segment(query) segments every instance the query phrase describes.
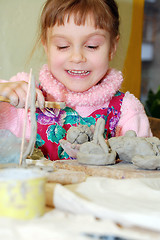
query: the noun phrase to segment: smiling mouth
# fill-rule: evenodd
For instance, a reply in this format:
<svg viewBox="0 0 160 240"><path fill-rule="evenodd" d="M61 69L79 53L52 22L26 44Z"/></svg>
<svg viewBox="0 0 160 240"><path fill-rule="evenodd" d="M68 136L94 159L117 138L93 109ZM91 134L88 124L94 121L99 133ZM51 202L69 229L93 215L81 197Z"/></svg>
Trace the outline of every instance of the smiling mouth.
<svg viewBox="0 0 160 240"><path fill-rule="evenodd" d="M73 75L83 76L87 76L90 72L91 71L79 70L67 70L68 74Z"/></svg>

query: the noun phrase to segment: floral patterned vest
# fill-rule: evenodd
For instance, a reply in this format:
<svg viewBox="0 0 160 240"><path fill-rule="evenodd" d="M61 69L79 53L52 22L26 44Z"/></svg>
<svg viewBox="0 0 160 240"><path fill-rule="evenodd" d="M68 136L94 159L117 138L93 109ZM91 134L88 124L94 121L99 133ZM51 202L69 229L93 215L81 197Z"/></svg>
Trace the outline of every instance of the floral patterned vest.
<svg viewBox="0 0 160 240"><path fill-rule="evenodd" d="M64 109L46 109L42 112L39 108L36 112L37 122L37 130L36 147L41 149L45 157L51 160L68 159L69 157L60 145L58 140L66 139L66 134L68 129L72 126L77 126L78 124L89 125L87 126L95 125L98 118L103 117L106 123L105 128L104 137L107 139L111 137L115 136L116 131L116 127L119 121L121 112L121 107L124 95L124 93L118 91L113 97L110 101L109 106L106 108L99 109L90 114L88 117L81 117L76 111L71 108L67 107Z"/></svg>

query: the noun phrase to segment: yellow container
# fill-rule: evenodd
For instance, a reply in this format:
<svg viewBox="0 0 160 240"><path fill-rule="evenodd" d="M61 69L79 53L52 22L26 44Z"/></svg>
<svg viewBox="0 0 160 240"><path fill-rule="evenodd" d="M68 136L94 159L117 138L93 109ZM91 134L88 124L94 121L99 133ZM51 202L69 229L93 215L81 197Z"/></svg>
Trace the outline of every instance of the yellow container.
<svg viewBox="0 0 160 240"><path fill-rule="evenodd" d="M42 174L38 169L33 169L13 168L0 169L0 216L4 216L19 219L29 219L43 215L45 211L45 178Z"/></svg>

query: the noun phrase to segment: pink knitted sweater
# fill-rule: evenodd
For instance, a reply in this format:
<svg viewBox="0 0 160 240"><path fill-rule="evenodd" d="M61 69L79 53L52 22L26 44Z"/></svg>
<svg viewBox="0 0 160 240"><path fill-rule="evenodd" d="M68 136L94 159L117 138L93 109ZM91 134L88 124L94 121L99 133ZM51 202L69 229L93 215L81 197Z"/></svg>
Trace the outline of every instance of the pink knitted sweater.
<svg viewBox="0 0 160 240"><path fill-rule="evenodd" d="M39 76L39 80L42 88L46 96L46 100L51 101L65 101L67 106L72 108L78 112L82 117L86 117L90 114L96 110L104 107L108 107L110 101L116 92L120 89L123 79L121 72L114 69L109 69L106 75L102 81L88 90L82 93L77 93L67 90L65 86L55 79L48 69L48 65L44 65L41 70ZM152 135L150 128L148 119L145 113L143 105L140 102L136 97L128 92L126 92L123 101L121 108L121 116L118 124L116 130L116 136L124 135L127 130L132 130L136 131L137 135L146 137ZM22 133L22 129L24 117L24 109L18 109L14 107L7 103L0 102L0 129L8 129L13 132L16 136L21 137ZM28 81L28 73L19 73L10 79L10 81ZM30 114L28 114L28 119L26 135L27 139L29 138L30 134Z"/></svg>

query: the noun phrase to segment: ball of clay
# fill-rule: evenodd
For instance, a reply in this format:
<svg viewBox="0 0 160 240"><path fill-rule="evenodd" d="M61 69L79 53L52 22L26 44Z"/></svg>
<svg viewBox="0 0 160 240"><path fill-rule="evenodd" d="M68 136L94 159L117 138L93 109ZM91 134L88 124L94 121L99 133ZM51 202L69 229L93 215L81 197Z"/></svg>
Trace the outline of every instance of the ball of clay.
<svg viewBox="0 0 160 240"><path fill-rule="evenodd" d="M80 144L90 141L92 141L93 137L93 133L91 129L91 128L86 125L80 125L76 127L74 126L72 126L67 132L67 140L71 143Z"/></svg>
<svg viewBox="0 0 160 240"><path fill-rule="evenodd" d="M127 137L137 137L137 136L136 132L132 130L128 130L125 134L124 136Z"/></svg>

